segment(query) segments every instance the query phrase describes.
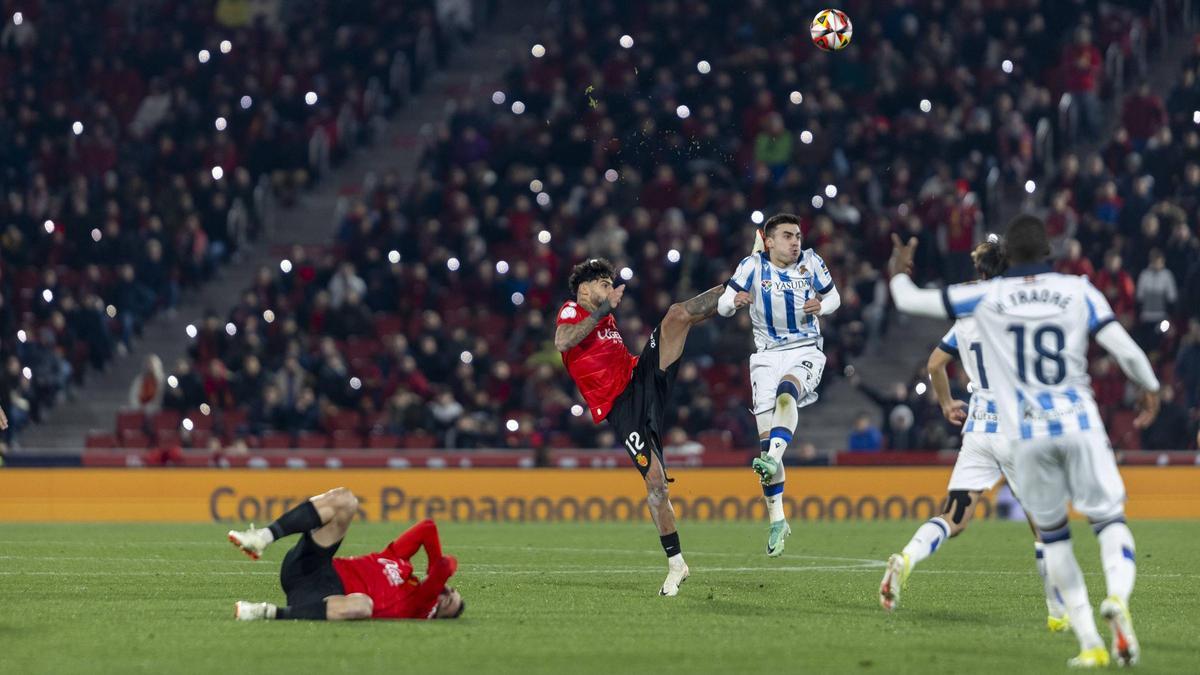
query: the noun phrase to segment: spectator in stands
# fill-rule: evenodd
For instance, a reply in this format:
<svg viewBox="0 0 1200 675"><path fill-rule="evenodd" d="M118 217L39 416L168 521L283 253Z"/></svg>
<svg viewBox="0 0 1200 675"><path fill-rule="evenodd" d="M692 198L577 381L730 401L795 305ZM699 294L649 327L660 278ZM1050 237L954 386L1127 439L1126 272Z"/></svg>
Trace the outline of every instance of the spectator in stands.
<svg viewBox="0 0 1200 675"><path fill-rule="evenodd" d="M195 372L189 359L181 358L177 363L174 373L167 378L167 388L164 392L163 408L185 413L198 408L206 399L204 384L199 375Z"/></svg>
<svg viewBox="0 0 1200 675"><path fill-rule="evenodd" d="M1175 401L1175 393L1172 387L1162 387L1160 410L1152 423L1141 431L1142 448L1146 450L1183 450L1188 448L1191 440L1189 432L1189 421L1187 411Z"/></svg>
<svg viewBox="0 0 1200 675"><path fill-rule="evenodd" d="M1150 265L1141 271L1138 277L1136 295L1139 308L1138 341L1147 352L1156 351L1160 342L1161 335L1167 331L1160 326L1170 317L1172 309L1178 298L1178 293L1174 277L1165 264L1165 257L1159 249L1152 249L1149 255Z"/></svg>
<svg viewBox="0 0 1200 675"><path fill-rule="evenodd" d="M877 452L882 450L883 440L883 434L872 422L870 415L862 411L855 419L853 429L848 438L847 443L848 450L852 452Z"/></svg>
<svg viewBox="0 0 1200 675"><path fill-rule="evenodd" d="M143 370L134 378L129 391L129 408L142 411L149 416L153 416L161 409L166 385L162 362L159 356L155 354L150 354L145 358Z"/></svg>
<svg viewBox="0 0 1200 675"><path fill-rule="evenodd" d="M1100 292L1104 294L1117 317L1131 317L1135 306L1135 290L1133 280L1123 266L1122 256L1114 251L1108 253L1105 257L1105 268L1096 276L1095 285Z"/></svg>
<svg viewBox="0 0 1200 675"><path fill-rule="evenodd" d="M1162 97L1152 91L1149 81L1142 78L1133 94L1127 96L1123 105L1122 122L1133 142L1134 149L1140 152L1144 149L1148 141L1162 129L1167 122L1167 111Z"/></svg>
<svg viewBox="0 0 1200 675"><path fill-rule="evenodd" d="M340 308L345 301L352 295L360 298L368 291L365 281L358 275L354 264L350 262L343 262L339 267L337 272L329 282L329 303L335 309Z"/></svg>
<svg viewBox="0 0 1200 675"><path fill-rule="evenodd" d="M1188 322L1188 330L1181 343L1175 362L1175 374L1183 389L1186 405L1191 409L1200 408L1200 320L1193 319Z"/></svg>
<svg viewBox="0 0 1200 675"><path fill-rule="evenodd" d="M829 466L829 458L828 454L819 452L815 444L811 442L803 442L799 448L793 463L798 466Z"/></svg>
<svg viewBox="0 0 1200 675"><path fill-rule="evenodd" d="M1075 239L1068 239L1065 243L1065 255L1057 260L1055 264L1055 270L1060 273L1086 277L1093 280L1095 272L1091 261L1083 255L1083 250L1079 241Z"/></svg>
<svg viewBox="0 0 1200 675"><path fill-rule="evenodd" d="M1100 133L1102 121L1099 93L1103 59L1099 49L1093 44L1091 31L1085 27L1078 27L1075 32L1074 43L1065 49L1059 66L1062 72L1064 88L1073 98L1072 113L1078 117L1080 136L1085 137L1094 136Z"/></svg>

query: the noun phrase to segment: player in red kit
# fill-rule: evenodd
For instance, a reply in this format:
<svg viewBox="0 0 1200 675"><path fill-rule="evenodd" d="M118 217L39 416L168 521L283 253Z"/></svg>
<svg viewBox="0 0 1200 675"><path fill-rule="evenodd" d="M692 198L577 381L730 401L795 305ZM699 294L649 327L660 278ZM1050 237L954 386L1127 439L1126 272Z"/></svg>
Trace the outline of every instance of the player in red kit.
<svg viewBox="0 0 1200 675"><path fill-rule="evenodd" d="M673 509L669 499L661 439L664 414L689 329L714 315L724 285L716 287L685 302L672 305L660 324L655 328L640 356L629 354L611 313L621 302L625 286L614 288L613 264L603 259L591 259L574 266L568 282L573 299L563 304L558 313L555 344L597 424L608 419L645 481L648 505L668 559L668 574L659 595L674 596L690 572L683 558Z"/></svg>
<svg viewBox="0 0 1200 675"><path fill-rule="evenodd" d="M457 559L442 554L436 526L431 520L421 521L402 534L381 552L352 557L334 557L358 508L358 499L347 488L337 488L306 501L286 513L268 527L229 532L229 541L256 560L272 542L292 534L302 534L300 541L286 554L281 566L280 581L287 600L287 606L239 601L235 605L235 617L240 620L285 619L329 620L458 618L466 606L456 590L445 585L457 568ZM424 580L416 576L410 560L419 548L424 548L429 563Z"/></svg>

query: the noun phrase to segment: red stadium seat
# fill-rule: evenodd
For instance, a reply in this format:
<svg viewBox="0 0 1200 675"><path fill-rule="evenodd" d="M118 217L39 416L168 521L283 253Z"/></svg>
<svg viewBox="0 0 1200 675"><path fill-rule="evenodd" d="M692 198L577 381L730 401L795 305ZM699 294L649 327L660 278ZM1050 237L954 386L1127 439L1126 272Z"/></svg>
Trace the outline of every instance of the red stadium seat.
<svg viewBox="0 0 1200 675"><path fill-rule="evenodd" d="M437 444L437 439L433 435L423 432L416 432L406 435L402 440L402 447L412 449L426 449L435 448Z"/></svg>
<svg viewBox="0 0 1200 675"><path fill-rule="evenodd" d="M706 450L726 451L732 448L732 434L727 430L710 430L699 433L697 437L697 442L701 444Z"/></svg>
<svg viewBox="0 0 1200 675"><path fill-rule="evenodd" d="M207 449L209 442L214 433L209 429L197 429L188 434L189 438L188 447L198 449Z"/></svg>
<svg viewBox="0 0 1200 675"><path fill-rule="evenodd" d="M350 430L340 429L332 432L330 436L330 444L333 449L358 449L364 447L363 436L356 431Z"/></svg>
<svg viewBox="0 0 1200 675"><path fill-rule="evenodd" d="M224 409L220 414L220 426L223 431L225 437L228 439L239 432L239 430L246 426L248 415L244 409L236 408Z"/></svg>
<svg viewBox="0 0 1200 675"><path fill-rule="evenodd" d="M327 435L319 432L302 432L297 435L294 447L302 449L325 449L329 447L329 439Z"/></svg>
<svg viewBox="0 0 1200 675"><path fill-rule="evenodd" d="M117 413L116 428L117 433L120 434L128 430L135 430L142 431L145 427L145 415L140 411L121 411Z"/></svg>
<svg viewBox="0 0 1200 675"><path fill-rule="evenodd" d="M176 429L156 429L154 436L154 446L159 448L182 447L181 435Z"/></svg>
<svg viewBox="0 0 1200 675"><path fill-rule="evenodd" d="M367 446L372 449L396 449L400 447L400 439L397 435L382 433L372 433L367 436Z"/></svg>
<svg viewBox="0 0 1200 675"><path fill-rule="evenodd" d="M182 419L182 415L178 411L170 410L162 410L153 418L153 428L157 430L172 429L178 429Z"/></svg>
<svg viewBox="0 0 1200 675"><path fill-rule="evenodd" d="M361 416L357 411L349 410L338 410L338 411L326 417L324 425L328 431L357 431L361 425Z"/></svg>
<svg viewBox="0 0 1200 675"><path fill-rule="evenodd" d="M135 449L147 449L150 445L149 439L145 433L139 429L126 429L120 433L120 442L122 448Z"/></svg>
<svg viewBox="0 0 1200 675"><path fill-rule="evenodd" d="M85 448L90 449L112 449L117 447L117 436L111 433L93 432L89 432L85 441Z"/></svg>
<svg viewBox="0 0 1200 675"><path fill-rule="evenodd" d="M204 430L211 431L215 424L215 419L212 414L205 415L198 410L187 413L186 417L193 421L193 430Z"/></svg>
<svg viewBox="0 0 1200 675"><path fill-rule="evenodd" d="M259 443L259 447L263 449L288 449L294 447L291 435L286 432L273 431L262 434Z"/></svg>
<svg viewBox="0 0 1200 675"><path fill-rule="evenodd" d="M405 328L405 323L403 319L397 315L393 314L381 314L376 316L374 323L376 334L381 338L386 338L393 335L403 333Z"/></svg>

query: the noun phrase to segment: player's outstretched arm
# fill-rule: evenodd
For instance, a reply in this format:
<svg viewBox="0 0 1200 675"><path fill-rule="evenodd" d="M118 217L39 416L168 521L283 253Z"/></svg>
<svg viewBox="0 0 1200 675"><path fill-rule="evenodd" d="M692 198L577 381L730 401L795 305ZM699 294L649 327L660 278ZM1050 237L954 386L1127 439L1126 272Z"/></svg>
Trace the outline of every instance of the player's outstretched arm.
<svg viewBox="0 0 1200 675"><path fill-rule="evenodd" d="M932 387L945 419L956 426L961 426L966 418L966 404L953 398L950 388L947 367L954 357L939 346L934 348L929 357L927 365Z"/></svg>
<svg viewBox="0 0 1200 675"><path fill-rule="evenodd" d="M586 338L603 318L612 312L619 304L624 292L624 285L613 289L609 294L588 317L577 323L558 325L555 336L555 347L560 352L565 352L576 346Z"/></svg>
<svg viewBox="0 0 1200 675"><path fill-rule="evenodd" d="M1111 321L1095 334L1096 341L1114 358L1125 375L1146 392L1143 411L1134 422L1138 428L1144 428L1152 422L1157 415L1159 405L1158 394L1160 384L1147 357L1121 324L1115 321Z"/></svg>
<svg viewBox="0 0 1200 675"><path fill-rule="evenodd" d="M731 285L727 285L718 300L717 310L720 315L724 317L732 317L738 310L751 304L753 300L753 296L749 293L744 291L739 291Z"/></svg>
<svg viewBox="0 0 1200 675"><path fill-rule="evenodd" d="M949 318L942 293L937 290L918 288L909 276L917 245L917 238L910 238L907 244L902 243L898 235L892 233L893 251L887 267L890 278L889 287L895 305L901 312L929 318Z"/></svg>
<svg viewBox="0 0 1200 675"><path fill-rule="evenodd" d="M688 312L693 324L701 322L711 317L717 313L718 303L725 289L723 284L714 287L682 303L684 309Z"/></svg>

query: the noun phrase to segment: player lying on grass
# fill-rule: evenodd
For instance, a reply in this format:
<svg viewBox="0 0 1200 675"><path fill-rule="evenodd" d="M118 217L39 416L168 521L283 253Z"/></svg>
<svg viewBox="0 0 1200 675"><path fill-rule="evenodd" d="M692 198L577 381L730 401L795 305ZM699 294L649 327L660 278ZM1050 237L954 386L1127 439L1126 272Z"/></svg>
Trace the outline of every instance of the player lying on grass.
<svg viewBox="0 0 1200 675"><path fill-rule="evenodd" d="M1000 426L1010 444L1013 472L1023 507L1040 532L1048 576L1061 594L1081 650L1068 664L1077 667L1106 667L1111 660L1097 629L1083 575L1073 551L1068 517L1070 505L1089 519L1099 542L1108 595L1099 608L1112 633L1112 657L1123 666L1137 663L1140 651L1128 606L1136 574L1134 539L1124 519L1125 488L1093 394L1088 369L1089 335L1113 356L1124 373L1144 390L1144 410L1135 423L1146 426L1157 416L1159 383L1147 357L1117 320L1106 298L1086 278L1056 273L1045 261L1052 251L1043 221L1024 214L1008 223L1004 244L1009 266L1003 276L982 283L953 285L941 290L917 288L907 273L918 241L913 237L906 246L893 234L894 249L889 265L891 295L899 311L932 318L975 317L981 344L982 374L995 388Z"/></svg>
<svg viewBox="0 0 1200 675"><path fill-rule="evenodd" d="M906 587L911 570L920 562L944 547L946 540L958 536L966 529L984 492L993 488L1003 477L1014 491L1009 443L1000 430L995 396L983 371L979 339L974 318L958 319L929 357L928 366L932 386L946 419L957 426L963 426L963 440L948 485L948 492L943 513L923 524L902 551L891 556L880 586L880 603L889 612L899 605L901 591ZM1042 542L1035 540L1035 554L1045 593L1048 612L1047 626L1053 633L1069 629L1069 619L1056 590L1047 578ZM971 255L979 278L982 282L1000 276L1008 266L999 241L989 241L978 245ZM972 390L969 405L952 398L946 368L955 357L960 357Z"/></svg>
<svg viewBox="0 0 1200 675"><path fill-rule="evenodd" d="M782 510L785 475L782 459L798 423L798 409L814 403L826 361L818 317L833 313L842 303L829 271L821 257L813 249L803 249L798 216L782 213L767 219L763 229L763 249L741 260L718 303L718 312L727 318L743 307L749 306L757 352L750 357L753 408L760 439L760 456L752 461L752 468L759 477L767 507L769 526L766 554L772 557L782 554L790 528Z"/></svg>
<svg viewBox="0 0 1200 675"><path fill-rule="evenodd" d="M401 535L381 552L351 557L334 557L357 511L359 501L350 490L340 487L305 501L266 527L228 533L229 541L256 560L270 544L292 534L301 534L300 540L285 556L281 566L280 581L287 600L287 606L239 601L235 605L235 617L240 620L286 619L329 620L458 618L466 606L457 590L445 585L457 568L456 558L442 554L436 526L432 520L419 522ZM424 549L429 562L424 580L415 575L410 560L420 547Z"/></svg>
<svg viewBox="0 0 1200 675"><path fill-rule="evenodd" d="M670 502L662 448L663 420L689 329L714 315L723 286L717 286L687 301L671 305L661 323L653 330L640 356L632 356L626 348L612 313L621 302L625 286L614 288L613 264L603 259L590 259L575 266L568 279L572 299L564 303L558 312L555 342L564 364L587 403L595 424L608 420L644 479L649 509L668 560L668 574L659 595L674 596L690 573L682 555L673 507Z"/></svg>

